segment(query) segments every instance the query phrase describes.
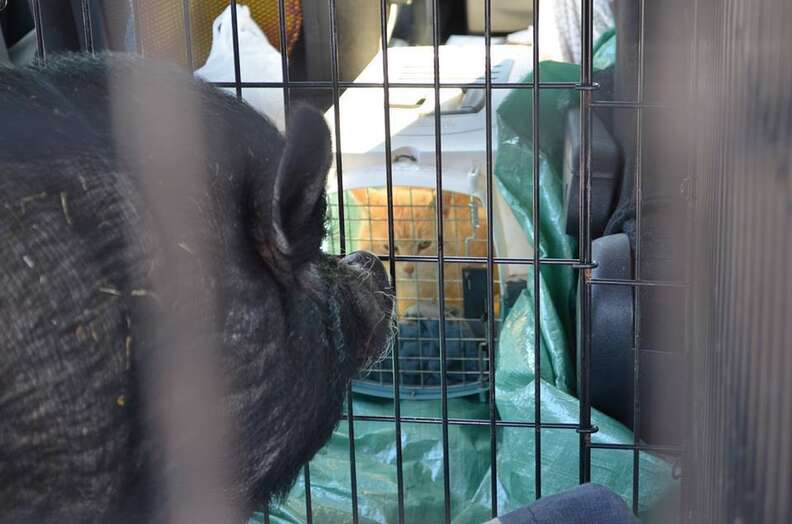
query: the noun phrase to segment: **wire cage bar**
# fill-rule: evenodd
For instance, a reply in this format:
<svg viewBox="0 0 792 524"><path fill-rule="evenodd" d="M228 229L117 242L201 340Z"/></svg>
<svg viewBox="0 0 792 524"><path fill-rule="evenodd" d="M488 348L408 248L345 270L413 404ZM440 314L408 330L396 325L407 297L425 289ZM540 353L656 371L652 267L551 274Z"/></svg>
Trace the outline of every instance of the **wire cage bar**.
<svg viewBox="0 0 792 524"><path fill-rule="evenodd" d="M579 375L578 394L580 401L579 431L580 437L580 464L579 479L581 483L591 481L591 434L597 430L591 424L591 399L590 386L591 364L591 299L590 270L581 270L579 274L579 289L580 315L579 319L581 338L578 349L578 359ZM579 182L579 226L580 238L579 253L582 264L592 264L591 227L591 118L590 110L591 91L585 88L580 94L581 117L580 134L580 164L581 174ZM583 0L581 4L582 12L582 29L581 78L583 85L588 87L592 82L593 36L593 0Z"/></svg>

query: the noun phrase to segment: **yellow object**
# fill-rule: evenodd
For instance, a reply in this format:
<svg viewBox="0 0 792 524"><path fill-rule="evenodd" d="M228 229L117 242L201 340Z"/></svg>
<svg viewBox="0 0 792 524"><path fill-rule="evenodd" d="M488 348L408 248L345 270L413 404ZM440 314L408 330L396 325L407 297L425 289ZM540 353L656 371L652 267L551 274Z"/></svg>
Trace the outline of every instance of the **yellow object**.
<svg viewBox="0 0 792 524"><path fill-rule="evenodd" d="M212 41L212 22L229 4L228 0L188 0L190 35L192 54L192 64L188 62L187 32L185 26L184 0L138 0L138 37L143 54L160 58L197 69L206 61ZM279 7L279 0L247 0L237 4L249 6L253 18L266 35L273 47L280 50ZM302 20L301 0L283 0L284 4L287 49L290 53L299 38Z"/></svg>

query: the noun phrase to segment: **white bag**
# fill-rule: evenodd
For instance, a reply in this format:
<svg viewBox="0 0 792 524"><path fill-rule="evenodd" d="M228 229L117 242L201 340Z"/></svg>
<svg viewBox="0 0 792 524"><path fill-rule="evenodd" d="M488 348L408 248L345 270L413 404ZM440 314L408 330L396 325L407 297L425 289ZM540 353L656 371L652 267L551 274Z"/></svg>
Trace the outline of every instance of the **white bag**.
<svg viewBox="0 0 792 524"><path fill-rule="evenodd" d="M240 67L240 77L242 82L283 82L281 54L269 42L266 36L251 17L249 7L237 3L237 20ZM233 42L233 30L230 5L213 21L213 33L211 49L206 63L193 74L208 82L235 82ZM282 133L285 128L285 123L283 99L283 88L242 88L242 98L253 108L270 119ZM235 88L221 88L234 96Z"/></svg>

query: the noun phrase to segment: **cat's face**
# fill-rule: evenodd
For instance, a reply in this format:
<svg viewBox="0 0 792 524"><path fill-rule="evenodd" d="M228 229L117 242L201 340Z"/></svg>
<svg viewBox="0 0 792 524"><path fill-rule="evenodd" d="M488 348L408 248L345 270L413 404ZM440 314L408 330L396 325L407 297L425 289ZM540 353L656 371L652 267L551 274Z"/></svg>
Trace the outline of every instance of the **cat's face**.
<svg viewBox="0 0 792 524"><path fill-rule="evenodd" d="M399 256L437 256L436 200L432 189L396 187L393 191L393 199L394 255ZM351 191L357 203L365 207L365 218L358 232L359 242L355 248L371 251L378 254L388 254L388 229L387 194L384 189L360 189ZM400 305L400 314L407 307L417 302L433 302L437 294L437 262L398 261L396 265L396 279L397 301ZM448 215L451 197L444 194L444 216Z"/></svg>
<svg viewBox="0 0 792 524"><path fill-rule="evenodd" d="M436 245L436 210L433 199L418 206L412 206L399 208L394 205L394 255L399 256L405 255L414 256L436 256L437 252ZM402 310L413 303L422 302L432 302L436 296L437 278L437 264L433 262L423 262L401 261L396 263L397 299L402 305ZM387 254L387 241L383 245Z"/></svg>
<svg viewBox="0 0 792 524"><path fill-rule="evenodd" d="M396 186L392 192L394 237L393 242L395 256L420 256L435 257L437 253L437 201L433 189ZM469 195L459 193L443 192L443 239L445 256L468 256L485 257L487 253L487 218L484 206L474 204ZM418 308L423 311L436 311L439 299L438 266L436 261L419 262L411 261L397 261L395 266L397 309L400 318L414 306L429 306ZM383 255L388 255L388 227L387 194L385 189L364 188L350 191L355 205L362 206L358 230L353 232L351 247ZM464 293L462 281L463 268L473 266L446 262L444 266L444 291L446 312L461 312L463 308ZM473 214L477 215L474 226ZM495 306L497 312L498 304L496 299ZM498 273L496 265L494 273Z"/></svg>

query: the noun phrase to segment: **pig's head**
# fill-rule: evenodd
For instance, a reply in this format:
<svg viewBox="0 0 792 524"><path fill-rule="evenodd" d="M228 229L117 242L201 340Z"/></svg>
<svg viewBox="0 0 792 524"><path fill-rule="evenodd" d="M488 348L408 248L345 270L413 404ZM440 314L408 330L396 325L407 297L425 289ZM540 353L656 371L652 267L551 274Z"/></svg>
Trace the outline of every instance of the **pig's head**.
<svg viewBox="0 0 792 524"><path fill-rule="evenodd" d="M377 257L365 252L355 252L342 259L322 253L320 248L326 232L326 179L331 160L330 135L322 115L305 107L293 110L272 189L253 190L257 257L264 261L269 277L266 284L256 283L256 294L265 296L265 301L250 307L248 303L230 313L226 325L226 336L242 333L240 338L256 341L256 329L267 330L266 344L250 345L251 356L240 361L234 379L241 402L232 402L232 409L242 429L244 452L241 458L243 496L256 505L286 492L300 470L330 437L340 418L345 393L350 380L360 369L379 357L386 350L393 327L393 296L382 264ZM250 318L267 319L264 327Z"/></svg>
<svg viewBox="0 0 792 524"><path fill-rule="evenodd" d="M311 320L328 324L328 334L340 357L357 369L380 355L384 349L392 326L393 297L386 273L380 260L370 252L358 251L340 259L321 253L321 246L326 234L326 215L327 201L325 189L331 156L330 135L324 120L319 113L307 107L298 106L290 119L290 128L278 167L273 190L271 220L261 222L256 234L259 251L281 285L302 294L320 308L320 313Z"/></svg>

